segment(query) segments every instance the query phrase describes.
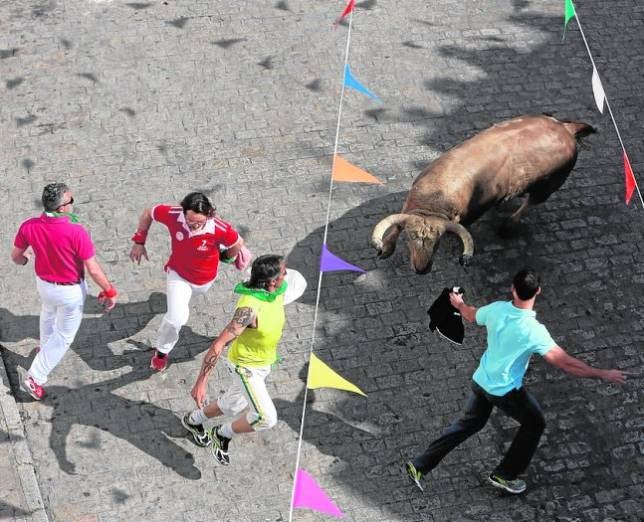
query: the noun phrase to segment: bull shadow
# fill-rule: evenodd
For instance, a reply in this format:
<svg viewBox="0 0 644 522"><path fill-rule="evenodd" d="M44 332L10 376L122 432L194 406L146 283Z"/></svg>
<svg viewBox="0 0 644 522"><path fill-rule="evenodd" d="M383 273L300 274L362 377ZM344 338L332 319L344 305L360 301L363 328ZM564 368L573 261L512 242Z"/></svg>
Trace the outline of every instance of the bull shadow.
<svg viewBox="0 0 644 522"><path fill-rule="evenodd" d="M93 427L129 443L186 479L196 480L201 477L200 471L195 467L193 455L174 442L173 438L185 438L186 433L175 412L146 401L129 399L115 392L119 389L150 377L149 352L139 349L140 343L128 341L136 349L126 350L122 356L112 356L124 358L132 369L113 378L95 382L75 388L59 385L48 385L44 404L52 408L49 420L51 427L49 444L56 457L60 469L69 474L76 474L76 464L69 459L67 451L71 429L74 425ZM23 356L2 348L2 355L9 368L27 367L31 356ZM181 358L177 358L175 362L192 360L209 346L211 339L203 337L200 343L192 344L188 350L189 354ZM32 401L21 389L17 394L17 375L14 371L10 378L17 402ZM102 442L100 436L94 436L89 442L76 442L79 446L101 452Z"/></svg>

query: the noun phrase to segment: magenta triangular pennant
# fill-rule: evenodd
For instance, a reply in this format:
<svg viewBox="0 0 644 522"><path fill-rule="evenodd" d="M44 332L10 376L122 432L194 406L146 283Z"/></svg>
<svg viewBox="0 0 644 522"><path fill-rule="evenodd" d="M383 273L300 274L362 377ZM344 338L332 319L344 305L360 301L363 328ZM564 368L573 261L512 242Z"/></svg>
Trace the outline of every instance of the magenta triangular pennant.
<svg viewBox="0 0 644 522"><path fill-rule="evenodd" d="M338 518L342 518L344 514L332 501L325 492L307 472L300 468L297 471L293 496L293 507L310 509L318 512L327 514Z"/></svg>
<svg viewBox="0 0 644 522"><path fill-rule="evenodd" d="M341 271L345 270L350 271L355 271L364 273L366 271L345 261L333 254L327 249L326 244L323 244L320 259L320 268L321 272Z"/></svg>

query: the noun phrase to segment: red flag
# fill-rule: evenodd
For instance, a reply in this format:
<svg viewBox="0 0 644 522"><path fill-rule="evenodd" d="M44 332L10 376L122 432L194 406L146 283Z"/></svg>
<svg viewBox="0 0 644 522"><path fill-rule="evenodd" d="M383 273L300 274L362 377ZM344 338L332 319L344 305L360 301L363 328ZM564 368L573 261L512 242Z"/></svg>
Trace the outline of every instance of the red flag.
<svg viewBox="0 0 644 522"><path fill-rule="evenodd" d="M340 16L336 21L335 23L336 25L340 23L349 13L351 13L355 6L355 0L349 0L344 10Z"/></svg>
<svg viewBox="0 0 644 522"><path fill-rule="evenodd" d="M629 159L625 151L623 155L625 178L625 201L627 205L629 204L634 191L636 187L636 183L635 179L630 163Z"/></svg>

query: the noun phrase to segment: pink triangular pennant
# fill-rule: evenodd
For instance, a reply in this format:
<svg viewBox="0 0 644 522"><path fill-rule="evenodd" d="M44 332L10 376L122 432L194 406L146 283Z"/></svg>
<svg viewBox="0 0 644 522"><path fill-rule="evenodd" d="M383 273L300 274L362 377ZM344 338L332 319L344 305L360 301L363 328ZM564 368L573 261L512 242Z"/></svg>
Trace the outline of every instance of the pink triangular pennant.
<svg viewBox="0 0 644 522"><path fill-rule="evenodd" d="M307 472L300 468L297 472L296 476L292 503L294 508L306 508L338 518L342 518L344 514L327 495L325 492Z"/></svg>
<svg viewBox="0 0 644 522"><path fill-rule="evenodd" d="M625 201L627 205L629 204L636 186L636 183L629 159L625 151L623 155L625 178Z"/></svg>
<svg viewBox="0 0 644 522"><path fill-rule="evenodd" d="M366 271L345 261L333 254L327 249L326 244L323 244L320 259L320 268L321 272L340 271L346 270L351 271L355 271L364 273Z"/></svg>

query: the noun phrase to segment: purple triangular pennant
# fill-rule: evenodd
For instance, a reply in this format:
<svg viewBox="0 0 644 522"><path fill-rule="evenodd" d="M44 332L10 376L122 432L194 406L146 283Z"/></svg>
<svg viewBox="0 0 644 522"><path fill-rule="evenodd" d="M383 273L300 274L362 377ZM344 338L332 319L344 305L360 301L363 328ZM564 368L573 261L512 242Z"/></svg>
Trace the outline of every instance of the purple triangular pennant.
<svg viewBox="0 0 644 522"><path fill-rule="evenodd" d="M365 273L366 271L345 261L333 254L327 249L326 244L323 244L320 259L320 268L321 272L341 271L345 270Z"/></svg>

